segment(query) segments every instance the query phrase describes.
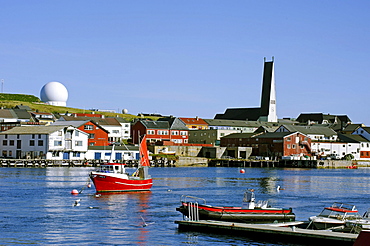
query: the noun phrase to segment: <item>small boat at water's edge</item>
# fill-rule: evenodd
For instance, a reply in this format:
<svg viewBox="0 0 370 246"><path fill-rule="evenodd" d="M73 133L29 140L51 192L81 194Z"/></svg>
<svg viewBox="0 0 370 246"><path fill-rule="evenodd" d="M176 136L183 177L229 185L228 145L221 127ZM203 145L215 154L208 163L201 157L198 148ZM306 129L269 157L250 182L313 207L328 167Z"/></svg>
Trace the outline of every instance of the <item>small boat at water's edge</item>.
<svg viewBox="0 0 370 246"><path fill-rule="evenodd" d="M148 169L150 165L146 142L146 138L145 135L140 144L140 156L139 167L134 173L130 175L126 172L125 168L125 164L121 163L114 163L110 162L106 164L102 164L99 169L91 172L90 174L90 178L93 182L95 186L96 192L100 193L105 192L116 192L139 191L147 191L151 189L152 185L152 179L148 172ZM113 145L112 152L113 152L114 147Z"/></svg>
<svg viewBox="0 0 370 246"><path fill-rule="evenodd" d="M313 229L321 230L325 229L329 229L337 227L344 227L344 226L348 220L361 220L362 218L355 206L353 205L342 203L335 202L331 207L325 207L319 215L310 217L310 225L312 225Z"/></svg>
<svg viewBox="0 0 370 246"><path fill-rule="evenodd" d="M186 217L191 220L195 220L199 219L204 220L216 220L237 222L260 223L267 223L288 222L295 221L295 215L292 211L292 209L274 208L268 207L268 202L264 201L255 203L255 198L253 190L247 190L245 193L242 207L237 207L215 206L207 205L205 199L189 196L181 196L181 206L175 209L180 212Z"/></svg>

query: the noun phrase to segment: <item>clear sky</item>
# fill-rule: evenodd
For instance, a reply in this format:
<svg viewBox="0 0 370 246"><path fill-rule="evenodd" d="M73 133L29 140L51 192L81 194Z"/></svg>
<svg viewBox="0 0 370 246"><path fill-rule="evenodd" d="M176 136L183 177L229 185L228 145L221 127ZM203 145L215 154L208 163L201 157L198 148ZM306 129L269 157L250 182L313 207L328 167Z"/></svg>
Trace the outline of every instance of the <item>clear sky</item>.
<svg viewBox="0 0 370 246"><path fill-rule="evenodd" d="M213 118L217 113L223 113L226 108L259 107L260 103L264 56L269 60L274 56L277 97L277 110L278 118L288 117L295 118L301 113L347 114L353 122L370 125L369 103L370 81L370 1L343 1L337 0L313 1L199 0L133 0L129 1L121 0L98 1L92 0L10 0L0 0L0 79L4 79L3 92L35 95L39 97L42 86L51 81L59 81L67 87L70 95L66 106L85 109L95 108L117 110L128 109L130 114L149 113L187 117Z"/></svg>

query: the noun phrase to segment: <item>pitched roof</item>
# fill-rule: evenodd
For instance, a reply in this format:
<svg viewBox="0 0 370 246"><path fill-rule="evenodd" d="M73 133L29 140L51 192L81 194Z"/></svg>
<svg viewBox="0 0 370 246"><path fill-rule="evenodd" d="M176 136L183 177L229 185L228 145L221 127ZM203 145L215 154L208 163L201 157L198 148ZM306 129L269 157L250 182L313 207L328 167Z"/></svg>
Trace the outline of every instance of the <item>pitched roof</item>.
<svg viewBox="0 0 370 246"><path fill-rule="evenodd" d="M50 134L57 131L64 129L67 126L25 126L22 126L18 127L14 127L6 131L0 133L2 135L11 135L18 134L22 135L35 134Z"/></svg>
<svg viewBox="0 0 370 246"><path fill-rule="evenodd" d="M18 118L16 114L15 114L13 110L5 109L0 109L0 118L8 118L6 119L12 118L16 119Z"/></svg>
<svg viewBox="0 0 370 246"><path fill-rule="evenodd" d="M205 122L210 126L223 126L242 127L258 127L262 124L260 122L256 121L235 120L220 119L204 119Z"/></svg>
<svg viewBox="0 0 370 246"><path fill-rule="evenodd" d="M165 121L138 121L142 124L148 129L169 129L169 122Z"/></svg>
<svg viewBox="0 0 370 246"><path fill-rule="evenodd" d="M95 122L92 120L78 121L68 121L58 120L51 124L51 126L72 126L77 128L82 126L89 122L97 126L104 131L108 133L109 133L109 131L105 129L100 125L99 125Z"/></svg>
<svg viewBox="0 0 370 246"><path fill-rule="evenodd" d="M260 116L261 108L229 108L228 110L227 108L224 114L215 114L217 115L213 118L216 119L220 119L239 120L243 120L256 121L258 120Z"/></svg>
<svg viewBox="0 0 370 246"><path fill-rule="evenodd" d="M22 109L13 109L13 112L17 115L18 119L30 119L32 118L30 112L26 111L28 110Z"/></svg>
<svg viewBox="0 0 370 246"><path fill-rule="evenodd" d="M115 118L102 118L94 117L76 116L66 116L64 115L60 117L62 118L66 121L82 121L91 120L95 122L100 125L107 126L121 126L120 122Z"/></svg>
<svg viewBox="0 0 370 246"><path fill-rule="evenodd" d="M203 125L208 125L207 122L202 119L197 117L195 118L186 118L180 117L179 119L183 121L184 123L188 125L192 124Z"/></svg>
<svg viewBox="0 0 370 246"><path fill-rule="evenodd" d="M185 123L178 118L172 117L167 117L165 118L161 118L156 121L159 122L168 122L171 130L190 130L186 127Z"/></svg>
<svg viewBox="0 0 370 246"><path fill-rule="evenodd" d="M306 135L312 135L314 134L323 135L327 137L329 137L337 134L334 130L328 127L318 126L313 125L307 126L288 125L281 125L290 132L300 132Z"/></svg>
<svg viewBox="0 0 370 246"><path fill-rule="evenodd" d="M254 136L255 135L257 134L253 133L233 133L228 135L227 135L221 138L227 139L230 138L250 138Z"/></svg>
<svg viewBox="0 0 370 246"><path fill-rule="evenodd" d="M87 123L88 122L90 122L90 120L80 121L66 121L58 120L56 121L50 125L53 126L73 126L77 128Z"/></svg>
<svg viewBox="0 0 370 246"><path fill-rule="evenodd" d="M351 132L351 133L355 131L356 130L361 127L366 127L362 124L348 124L344 129L343 131L346 132Z"/></svg>
<svg viewBox="0 0 370 246"><path fill-rule="evenodd" d="M283 138L287 136L296 133L294 132L268 132L270 133L265 133L260 135L256 135L255 138Z"/></svg>
<svg viewBox="0 0 370 246"><path fill-rule="evenodd" d="M342 142L353 143L370 142L370 141L363 137L364 136L359 135L345 134L340 134L339 132L338 137Z"/></svg>

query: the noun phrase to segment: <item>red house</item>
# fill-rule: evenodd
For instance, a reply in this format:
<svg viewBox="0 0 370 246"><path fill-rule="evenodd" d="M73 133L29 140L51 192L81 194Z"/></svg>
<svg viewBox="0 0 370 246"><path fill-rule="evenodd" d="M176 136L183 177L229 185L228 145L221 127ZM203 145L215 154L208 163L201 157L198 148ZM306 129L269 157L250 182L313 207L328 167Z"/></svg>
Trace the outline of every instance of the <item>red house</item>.
<svg viewBox="0 0 370 246"><path fill-rule="evenodd" d="M55 122L51 125L65 125L69 126L70 125L75 127L82 131L87 133L89 134L88 139L88 146L109 146L108 135L109 132L103 128L95 122L91 120L81 121L67 121L59 120Z"/></svg>
<svg viewBox="0 0 370 246"><path fill-rule="evenodd" d="M177 118L170 118L164 118L157 121L147 121L149 120L142 121L138 121L133 125L131 129L131 133L132 139L134 144L138 144L139 142L138 138L146 133L147 141L151 143L155 143L169 141L175 144L188 144L188 129L182 121Z"/></svg>
<svg viewBox="0 0 370 246"><path fill-rule="evenodd" d="M239 133L231 134L222 138L220 146L223 147L252 147L252 156L259 156L276 157L280 158L283 156L311 156L311 139L305 135L301 133L297 132L289 133L291 132L275 132L271 133L259 134L243 133Z"/></svg>

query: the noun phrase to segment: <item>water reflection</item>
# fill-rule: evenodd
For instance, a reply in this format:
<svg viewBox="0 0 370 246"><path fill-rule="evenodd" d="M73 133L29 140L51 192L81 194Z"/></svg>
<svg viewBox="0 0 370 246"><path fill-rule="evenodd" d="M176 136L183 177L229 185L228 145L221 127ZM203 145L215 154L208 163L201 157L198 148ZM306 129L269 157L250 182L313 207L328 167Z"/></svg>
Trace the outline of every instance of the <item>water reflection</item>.
<svg viewBox="0 0 370 246"><path fill-rule="evenodd" d="M245 168L245 173L241 174L237 168L151 168L151 174L154 179L152 192L107 194L96 197L94 187L85 190L75 197L70 194L71 189L80 189L86 184L87 176L91 169L85 168L64 168L0 168L0 185L3 199L0 199L3 217L0 221L1 234L0 241L5 244L42 244L74 245L78 244L95 245L101 244L114 245L120 244L161 245L174 245L183 244L204 245L212 243L218 245L269 245L242 238L212 234L179 232L174 221L182 219L182 215L175 210L179 203L181 195L192 195L205 198L210 205L241 205L244 191L249 188L255 188L256 200L268 200L270 205L276 207L293 208L298 220L304 220L321 212L322 208L335 202L344 202L356 205L361 214L370 206L368 199L370 191L370 169L336 170ZM75 199L81 199L80 206L73 206ZM277 191L276 186L281 186L285 190ZM148 225L144 227L144 220Z"/></svg>

